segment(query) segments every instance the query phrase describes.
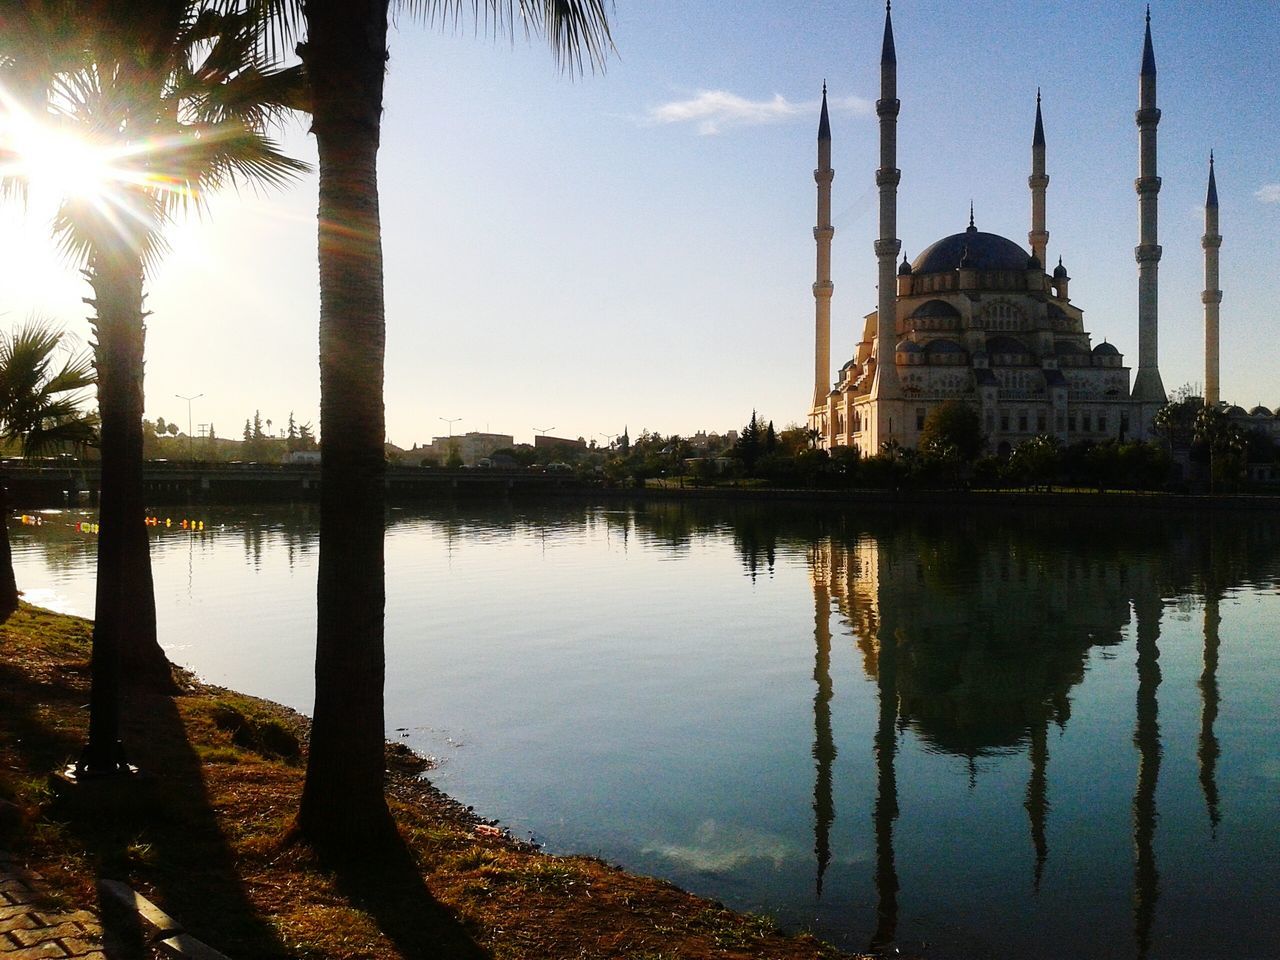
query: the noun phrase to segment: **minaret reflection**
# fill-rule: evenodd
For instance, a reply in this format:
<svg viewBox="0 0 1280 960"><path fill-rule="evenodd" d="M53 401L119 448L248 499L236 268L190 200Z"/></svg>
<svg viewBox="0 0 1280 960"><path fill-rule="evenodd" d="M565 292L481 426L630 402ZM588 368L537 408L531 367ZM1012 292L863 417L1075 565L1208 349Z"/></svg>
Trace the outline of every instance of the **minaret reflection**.
<svg viewBox="0 0 1280 960"><path fill-rule="evenodd" d="M832 766L837 754L832 728L830 702L834 696L830 670L831 645L829 575L825 562L825 554L817 547L810 551L810 562L813 580L815 625L814 710L815 737L812 754L816 765L813 808L815 817L816 896L821 897L825 872L830 862L830 829L835 817L833 794Z"/></svg>
<svg viewBox="0 0 1280 960"><path fill-rule="evenodd" d="M874 752L876 764L877 793L873 811L876 845L876 863L875 882L878 899L876 925L870 944L874 951L892 944L897 929L899 883L895 865L893 827L898 814L895 765L897 738L898 703L897 682L897 643L892 631L880 622L877 684L879 701L878 723L874 741Z"/></svg>
<svg viewBox="0 0 1280 960"><path fill-rule="evenodd" d="M1138 776L1132 807L1135 857L1133 906L1134 912L1135 938L1140 959L1147 955L1150 946L1151 930L1159 894L1159 878L1154 849L1154 837L1157 820L1156 795L1161 759L1157 693L1161 678L1158 644L1161 607L1160 599L1153 589L1135 599L1138 689L1136 699L1136 725L1133 741L1139 752Z"/></svg>
<svg viewBox="0 0 1280 960"><path fill-rule="evenodd" d="M1207 590L1204 599L1204 645L1202 673L1198 684L1201 694L1201 726L1197 754L1200 781L1214 839L1221 818L1216 780L1216 764L1221 751L1214 730L1219 707L1217 672L1219 653L1219 627L1221 620L1219 609L1219 597L1216 590Z"/></svg>

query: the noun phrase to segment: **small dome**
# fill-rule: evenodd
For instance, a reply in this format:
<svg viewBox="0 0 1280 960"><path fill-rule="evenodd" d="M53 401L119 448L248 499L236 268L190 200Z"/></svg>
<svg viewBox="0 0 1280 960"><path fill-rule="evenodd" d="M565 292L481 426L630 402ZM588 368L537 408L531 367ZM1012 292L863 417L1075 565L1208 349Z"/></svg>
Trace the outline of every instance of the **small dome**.
<svg viewBox="0 0 1280 960"><path fill-rule="evenodd" d="M904 339L895 346L895 353L919 353L923 352L921 346L913 341Z"/></svg>
<svg viewBox="0 0 1280 960"><path fill-rule="evenodd" d="M924 348L925 352L929 354L961 354L965 352L959 344L952 340L948 339L936 339L927 343Z"/></svg>
<svg viewBox="0 0 1280 960"><path fill-rule="evenodd" d="M1030 352L1024 343L1016 338L1005 336L998 336L989 339L987 343L987 351L991 354L1026 354Z"/></svg>
<svg viewBox="0 0 1280 960"><path fill-rule="evenodd" d="M1059 263L1053 272L1054 279L1069 279L1067 271L1063 264L1061 256L1059 259Z"/></svg>
<svg viewBox="0 0 1280 960"><path fill-rule="evenodd" d="M954 271L960 264L963 255L975 269L990 270L1011 270L1022 271L1026 269L1030 254L1015 242L1000 236L975 230L971 230L946 237L932 244L920 253L912 264L913 273L937 273Z"/></svg>
<svg viewBox="0 0 1280 960"><path fill-rule="evenodd" d="M942 300L932 299L918 307L910 314L911 318L960 318L960 313L954 306Z"/></svg>
<svg viewBox="0 0 1280 960"><path fill-rule="evenodd" d="M1244 409L1238 406L1233 405L1228 407L1226 412L1230 416L1235 416L1242 417L1246 415Z"/></svg>
<svg viewBox="0 0 1280 960"><path fill-rule="evenodd" d="M1273 416L1272 412L1267 407L1260 405L1253 407L1249 412L1250 416L1270 417Z"/></svg>
<svg viewBox="0 0 1280 960"><path fill-rule="evenodd" d="M1093 348L1092 353L1095 356L1120 356L1119 350L1113 345L1108 342L1104 341Z"/></svg>
<svg viewBox="0 0 1280 960"><path fill-rule="evenodd" d="M912 274L912 268L905 254L898 270L898 276L908 276Z"/></svg>

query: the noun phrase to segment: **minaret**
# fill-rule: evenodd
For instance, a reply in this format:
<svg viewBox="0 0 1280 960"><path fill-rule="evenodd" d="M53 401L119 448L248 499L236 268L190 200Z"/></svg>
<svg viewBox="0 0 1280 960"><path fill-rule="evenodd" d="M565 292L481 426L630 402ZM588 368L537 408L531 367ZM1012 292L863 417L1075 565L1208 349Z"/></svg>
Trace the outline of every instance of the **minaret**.
<svg viewBox="0 0 1280 960"><path fill-rule="evenodd" d="M872 399L880 401L899 398L900 391L895 362L896 330L896 265L902 242L896 237L896 198L901 171L896 167L896 126L900 105L896 95L896 57L891 18L891 0L887 0L881 64L881 95L876 105L880 126L880 165L875 176L880 195L879 238L874 245L878 260L878 307L875 349L876 371L871 393ZM877 452L883 442L891 439L894 432L892 407L878 405L872 451Z"/></svg>
<svg viewBox="0 0 1280 960"><path fill-rule="evenodd" d="M1213 154L1211 150L1209 168L1208 190L1205 206L1205 232L1203 237L1205 286L1201 298L1204 306L1205 344L1205 406L1215 406L1220 402L1219 361L1219 308L1222 298L1222 292L1219 288L1219 249L1223 240L1219 232L1219 209L1214 170Z"/></svg>
<svg viewBox="0 0 1280 960"><path fill-rule="evenodd" d="M817 189L817 223L814 229L817 257L815 282L813 288L815 303L815 376L812 409L825 411L831 384L830 357L830 311L833 286L831 279L831 242L835 231L831 223L831 186L834 174L831 164L831 138L828 114L826 86L824 81L818 137L818 165L814 172Z"/></svg>
<svg viewBox="0 0 1280 960"><path fill-rule="evenodd" d="M1161 114L1157 106L1157 74L1150 30L1150 13L1148 6L1140 82L1140 107L1135 116L1140 136L1140 174L1134 185L1139 196L1140 242L1135 251L1139 274L1138 287L1138 370L1134 382L1132 399L1152 407L1141 411L1141 435L1145 436L1155 406L1165 402L1166 396L1158 368L1158 265L1162 252L1157 240L1157 199L1161 184L1157 171L1157 128Z"/></svg>
<svg viewBox="0 0 1280 960"><path fill-rule="evenodd" d="M1031 190L1032 208L1032 225L1028 237L1033 255L1039 260L1042 270L1047 267L1046 252L1049 235L1046 228L1046 190L1050 179L1045 170L1045 140L1041 110L1041 96L1038 88L1032 151L1032 173L1027 182Z"/></svg>

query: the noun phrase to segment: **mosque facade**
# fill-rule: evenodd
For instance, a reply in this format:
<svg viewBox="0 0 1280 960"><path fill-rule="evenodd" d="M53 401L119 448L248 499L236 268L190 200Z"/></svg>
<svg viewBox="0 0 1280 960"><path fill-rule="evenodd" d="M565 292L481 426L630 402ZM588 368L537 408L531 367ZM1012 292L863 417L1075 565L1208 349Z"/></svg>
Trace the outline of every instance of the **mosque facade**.
<svg viewBox="0 0 1280 960"><path fill-rule="evenodd" d="M1140 77L1139 128L1139 243L1134 252L1138 266L1138 361L1135 373L1114 344L1092 341L1081 307L1070 300L1070 278L1061 258L1052 270L1047 269L1046 137L1037 93L1030 172L1031 220L1027 246L977 227L971 209L968 228L927 246L913 259L902 256L895 223L900 172L896 166L897 66L891 14L887 8L881 60L881 91L876 106L880 127L879 236L873 244L879 267L877 309L865 317L862 335L832 385L830 337L831 283L831 133L824 86L818 136L815 314L815 380L808 425L824 448L848 447L869 456L892 444L915 448L930 413L949 400L960 399L977 410L990 453L1004 453L1033 436L1047 433L1063 443L1150 438L1152 417L1167 399L1158 366L1158 281L1157 198L1161 182L1156 170L1156 68L1148 13ZM1206 289L1206 372L1216 399L1217 306L1222 292ZM1206 284L1217 284L1217 201L1211 171L1206 213Z"/></svg>

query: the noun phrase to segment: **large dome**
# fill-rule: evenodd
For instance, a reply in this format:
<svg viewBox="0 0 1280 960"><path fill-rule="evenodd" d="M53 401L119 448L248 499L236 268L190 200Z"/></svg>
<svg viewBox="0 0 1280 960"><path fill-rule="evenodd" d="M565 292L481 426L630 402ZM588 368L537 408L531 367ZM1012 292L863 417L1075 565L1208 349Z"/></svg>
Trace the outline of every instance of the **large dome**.
<svg viewBox="0 0 1280 960"><path fill-rule="evenodd" d="M950 272L960 267L962 257L967 256L969 263L976 270L1027 270L1031 254L1018 244L1002 236L979 231L971 226L967 231L949 236L937 241L922 251L912 264L912 274Z"/></svg>

